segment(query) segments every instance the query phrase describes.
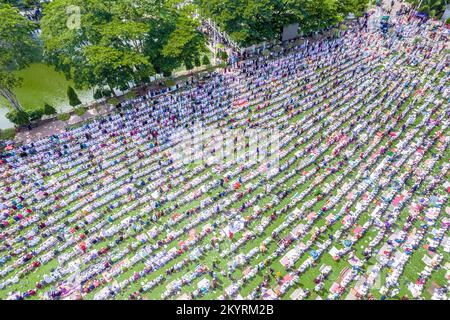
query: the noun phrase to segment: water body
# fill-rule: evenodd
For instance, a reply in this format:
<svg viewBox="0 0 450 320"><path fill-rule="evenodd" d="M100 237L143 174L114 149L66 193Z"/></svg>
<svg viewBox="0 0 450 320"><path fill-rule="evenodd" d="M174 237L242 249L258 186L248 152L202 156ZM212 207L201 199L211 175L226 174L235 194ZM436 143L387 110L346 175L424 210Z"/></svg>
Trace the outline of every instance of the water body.
<svg viewBox="0 0 450 320"><path fill-rule="evenodd" d="M6 117L6 114L9 110L5 107L0 107L0 129L14 128L14 124L9 121Z"/></svg>

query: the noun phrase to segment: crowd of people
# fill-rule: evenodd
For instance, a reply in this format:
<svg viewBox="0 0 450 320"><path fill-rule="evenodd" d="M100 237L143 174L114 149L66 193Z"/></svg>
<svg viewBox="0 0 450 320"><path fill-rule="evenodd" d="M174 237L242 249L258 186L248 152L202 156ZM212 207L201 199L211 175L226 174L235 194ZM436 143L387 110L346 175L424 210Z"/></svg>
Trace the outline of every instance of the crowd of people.
<svg viewBox="0 0 450 320"><path fill-rule="evenodd" d="M243 56L235 66L201 79L192 78L171 89L152 91L121 104L119 110L58 134L24 145L10 145L0 156L0 299L180 299L382 299L398 297L448 299L450 239L448 235L450 220L448 169L448 136L450 91L448 42L440 22L419 20L409 15L400 15L392 32L385 34L367 29L366 17L354 22L339 38L330 39L294 41L267 56L256 54ZM272 141L262 141L258 148L247 149L233 161L210 163L183 160L176 157L176 145L190 146L189 152L196 155L205 147L183 142L196 140L202 132L199 128L220 130L277 129L281 134L280 148L276 150L277 166L270 159L259 161L258 156ZM182 127L190 134L176 135Z"/></svg>

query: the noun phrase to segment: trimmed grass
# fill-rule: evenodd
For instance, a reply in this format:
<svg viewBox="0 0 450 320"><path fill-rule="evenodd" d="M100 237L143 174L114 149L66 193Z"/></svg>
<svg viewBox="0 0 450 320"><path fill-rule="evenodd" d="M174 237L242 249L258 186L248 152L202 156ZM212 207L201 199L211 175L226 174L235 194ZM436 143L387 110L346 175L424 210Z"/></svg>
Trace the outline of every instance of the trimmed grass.
<svg viewBox="0 0 450 320"><path fill-rule="evenodd" d="M62 73L58 72L52 67L42 63L34 63L28 67L17 72L17 73L23 80L22 86L14 90L25 110L31 110L43 107L45 103L55 106L56 109L64 108L68 105L68 101L66 93L68 85L74 86L73 81L68 81ZM90 96L91 94L89 90L83 91L76 90L81 101L90 100ZM1 105L5 105L6 101L0 101Z"/></svg>

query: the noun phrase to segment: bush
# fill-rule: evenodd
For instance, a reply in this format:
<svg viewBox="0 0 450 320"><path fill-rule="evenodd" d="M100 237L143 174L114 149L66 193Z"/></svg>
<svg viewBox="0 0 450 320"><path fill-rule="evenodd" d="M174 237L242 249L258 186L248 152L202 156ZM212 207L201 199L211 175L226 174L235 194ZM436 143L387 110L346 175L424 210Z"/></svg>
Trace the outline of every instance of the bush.
<svg viewBox="0 0 450 320"><path fill-rule="evenodd" d="M205 65L210 65L210 60L208 56L206 55L204 55L202 59L202 64Z"/></svg>
<svg viewBox="0 0 450 320"><path fill-rule="evenodd" d="M114 98L110 98L108 101L108 104L116 106L119 102L119 101L116 97L112 97Z"/></svg>
<svg viewBox="0 0 450 320"><path fill-rule="evenodd" d="M8 129L0 130L0 140L8 141L9 140L13 140L15 137L15 133L16 135L15 129L12 128Z"/></svg>
<svg viewBox="0 0 450 320"><path fill-rule="evenodd" d="M163 70L162 74L163 74L164 77L170 77L172 75L172 71L170 70Z"/></svg>
<svg viewBox="0 0 450 320"><path fill-rule="evenodd" d="M48 116L53 115L57 113L56 109L52 106L46 103L44 105L43 113Z"/></svg>
<svg viewBox="0 0 450 320"><path fill-rule="evenodd" d="M141 76L139 80L139 84L146 84L151 82L150 76L146 75L142 75L144 76Z"/></svg>
<svg viewBox="0 0 450 320"><path fill-rule="evenodd" d="M102 98L103 98L103 93L101 89L97 89L97 91L96 89L93 95L93 98L96 100L98 100Z"/></svg>
<svg viewBox="0 0 450 320"><path fill-rule="evenodd" d="M87 108L83 106L81 107L79 107L74 110L75 114L79 116L81 116L85 114L87 110Z"/></svg>
<svg viewBox="0 0 450 320"><path fill-rule="evenodd" d="M445 24L446 24L450 25L450 18L447 18L445 22Z"/></svg>
<svg viewBox="0 0 450 320"><path fill-rule="evenodd" d="M281 46L277 45L275 46L274 46L273 50L275 53L279 53L281 50Z"/></svg>
<svg viewBox="0 0 450 320"><path fill-rule="evenodd" d="M16 125L20 126L24 125L29 124L29 115L24 111L20 111L14 110L12 111L11 111L6 114L6 118Z"/></svg>
<svg viewBox="0 0 450 320"><path fill-rule="evenodd" d="M187 71L188 69L188 71L193 69L194 67L192 63L193 62L189 60L185 60L187 61L184 61L184 64Z"/></svg>
<svg viewBox="0 0 450 320"><path fill-rule="evenodd" d="M74 89L70 86L69 86L67 90L67 95L69 100L69 104L73 107L77 106L81 104L81 102L78 97Z"/></svg>
<svg viewBox="0 0 450 320"><path fill-rule="evenodd" d="M106 89L105 89L103 90L102 91L102 96L105 97L110 97L112 96L112 92L110 90Z"/></svg>
<svg viewBox="0 0 450 320"><path fill-rule="evenodd" d="M63 113L59 114L57 118L62 121L66 121L70 119L70 114L68 113Z"/></svg>
<svg viewBox="0 0 450 320"><path fill-rule="evenodd" d="M30 111L27 112L30 120L32 121L36 121L41 119L42 118L44 114L44 110L40 108L38 109L34 109Z"/></svg>
<svg viewBox="0 0 450 320"><path fill-rule="evenodd" d="M124 91L128 90L129 88L128 84L124 83L119 86L119 90L123 92Z"/></svg>
<svg viewBox="0 0 450 320"><path fill-rule="evenodd" d="M197 55L194 59L194 64L196 68L197 66L197 68L201 66L201 62L198 56Z"/></svg>
<svg viewBox="0 0 450 320"><path fill-rule="evenodd" d="M126 98L124 99L130 100L135 98L136 97L136 93L133 91L129 91L131 92L126 93L124 97Z"/></svg>
<svg viewBox="0 0 450 320"><path fill-rule="evenodd" d="M176 82L172 79L167 79L165 82L166 86L171 87L175 86L176 84Z"/></svg>
<svg viewBox="0 0 450 320"><path fill-rule="evenodd" d="M226 61L228 59L228 55L226 51L220 51L219 56L222 61Z"/></svg>

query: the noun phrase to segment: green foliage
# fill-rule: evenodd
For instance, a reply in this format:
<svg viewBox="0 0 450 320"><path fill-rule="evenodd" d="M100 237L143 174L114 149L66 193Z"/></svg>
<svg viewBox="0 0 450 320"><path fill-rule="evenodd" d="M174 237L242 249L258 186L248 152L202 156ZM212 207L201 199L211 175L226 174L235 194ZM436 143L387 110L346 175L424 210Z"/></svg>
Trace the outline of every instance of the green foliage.
<svg viewBox="0 0 450 320"><path fill-rule="evenodd" d="M112 94L110 90L106 89L98 88L100 89L96 89L93 95L93 98L97 100L104 98L111 97Z"/></svg>
<svg viewBox="0 0 450 320"><path fill-rule="evenodd" d="M97 100L101 99L103 97L103 93L101 89L96 89L93 95L93 98Z"/></svg>
<svg viewBox="0 0 450 320"><path fill-rule="evenodd" d="M124 95L125 99L130 100L130 99L134 99L136 96L136 92L132 91L129 92Z"/></svg>
<svg viewBox="0 0 450 320"><path fill-rule="evenodd" d="M113 98L108 99L108 104L116 106L114 105L117 105L119 103L119 99L115 97L111 97Z"/></svg>
<svg viewBox="0 0 450 320"><path fill-rule="evenodd" d="M166 0L55 0L45 6L41 23L43 40L48 61L75 82L75 87L109 87L111 91L128 89L131 84L136 85L149 82L149 76L158 73L170 75L172 71L188 61L193 62L195 56L199 56L205 46L204 36L198 29L199 23L192 18L192 5L187 5L178 10L176 4L180 1ZM80 7L79 15L68 16L66 10L70 6ZM77 29L77 22L70 28L66 27L68 18L80 23Z"/></svg>
<svg viewBox="0 0 450 320"><path fill-rule="evenodd" d="M151 1L145 0L130 1L126 0L114 0L105 2L98 0L55 0L45 6L41 22L42 30L42 36L49 61L59 70L63 71L67 77L73 79L77 87L109 86L111 90L123 88L128 82L139 80L142 74L147 74L152 71L151 65L143 54L145 40L148 30L148 26L144 18L144 10L148 9ZM69 20L74 18L76 23L71 29L66 26L68 18L66 8L70 6L78 6L80 10L79 15L69 16Z"/></svg>
<svg viewBox="0 0 450 320"><path fill-rule="evenodd" d="M44 104L44 108L43 110L44 114L49 116L52 115L56 114L57 113L56 109L52 106L46 103Z"/></svg>
<svg viewBox="0 0 450 320"><path fill-rule="evenodd" d="M197 55L194 59L194 64L196 68L197 66L197 68L201 66L202 64L199 57Z"/></svg>
<svg viewBox="0 0 450 320"><path fill-rule="evenodd" d="M0 141L7 141L12 140L14 139L16 134L15 129L11 128L7 129L0 130Z"/></svg>
<svg viewBox="0 0 450 320"><path fill-rule="evenodd" d="M228 57L228 55L226 51L219 51L218 55L221 60L223 61L227 61Z"/></svg>
<svg viewBox="0 0 450 320"><path fill-rule="evenodd" d="M337 2L338 10L344 17L348 16L351 13L358 17L362 15L365 11L370 1L366 0L338 0Z"/></svg>
<svg viewBox="0 0 450 320"><path fill-rule="evenodd" d="M78 97L74 89L70 86L69 86L67 90L67 95L69 100L69 104L73 107L77 106L81 104L81 102Z"/></svg>
<svg viewBox="0 0 450 320"><path fill-rule="evenodd" d="M171 58L177 61L182 61L187 70L192 70L195 64L195 58L207 52L204 34L199 31L200 21L192 19L192 6L184 6L184 7L177 12L177 16L173 32L169 36L166 43L163 48L162 53L165 57Z"/></svg>
<svg viewBox="0 0 450 320"><path fill-rule="evenodd" d="M112 92L110 90L106 89L105 89L101 91L103 92L102 93L103 97L110 97L112 96Z"/></svg>
<svg viewBox="0 0 450 320"><path fill-rule="evenodd" d="M226 31L233 40L244 46L247 46L269 40L277 39L281 34L284 26L293 23L299 23L301 31L306 34L323 29L342 20L350 13L360 16L364 11L369 1L367 0L286 0L282 1L276 0L195 0L195 3L199 6L200 12L203 16L211 18L217 23L221 30Z"/></svg>
<svg viewBox="0 0 450 320"><path fill-rule="evenodd" d="M172 79L167 79L165 82L166 86L171 87L175 86L176 84L176 82Z"/></svg>
<svg viewBox="0 0 450 320"><path fill-rule="evenodd" d="M430 17L435 18L441 17L444 12L446 7L450 2L449 0L421 0L423 1L417 0L406 0L410 3L415 6L419 6L420 4L420 7L418 7L418 11L421 12L428 14Z"/></svg>
<svg viewBox="0 0 450 320"><path fill-rule="evenodd" d="M44 109L42 108L37 108L32 110L31 110L27 112L28 114L29 119L32 121L36 121L41 119L44 115Z"/></svg>
<svg viewBox="0 0 450 320"><path fill-rule="evenodd" d="M202 64L205 65L210 65L211 63L209 57L206 55L204 55L202 59Z"/></svg>
<svg viewBox="0 0 450 320"><path fill-rule="evenodd" d="M11 106L17 110L23 110L13 90L21 84L21 79L13 72L27 66L34 58L37 45L32 36L32 31L36 28L35 24L31 22L20 14L17 8L15 8L8 4L0 3L0 96L5 98Z"/></svg>
<svg viewBox="0 0 450 320"><path fill-rule="evenodd" d="M16 125L20 126L24 125L29 124L30 121L29 116L27 113L21 110L12 110L6 114L6 118Z"/></svg>
<svg viewBox="0 0 450 320"><path fill-rule="evenodd" d="M70 119L70 117L71 117L69 113L60 113L62 114L58 114L57 119L58 117L58 120L62 121L66 121Z"/></svg>
<svg viewBox="0 0 450 320"><path fill-rule="evenodd" d="M184 64L187 71L188 69L188 71L193 69L194 67L194 66L191 60L187 60L183 62L185 63Z"/></svg>
<svg viewBox="0 0 450 320"><path fill-rule="evenodd" d="M74 112L75 112L76 115L81 116L85 114L87 110L87 108L83 106L75 108Z"/></svg>

